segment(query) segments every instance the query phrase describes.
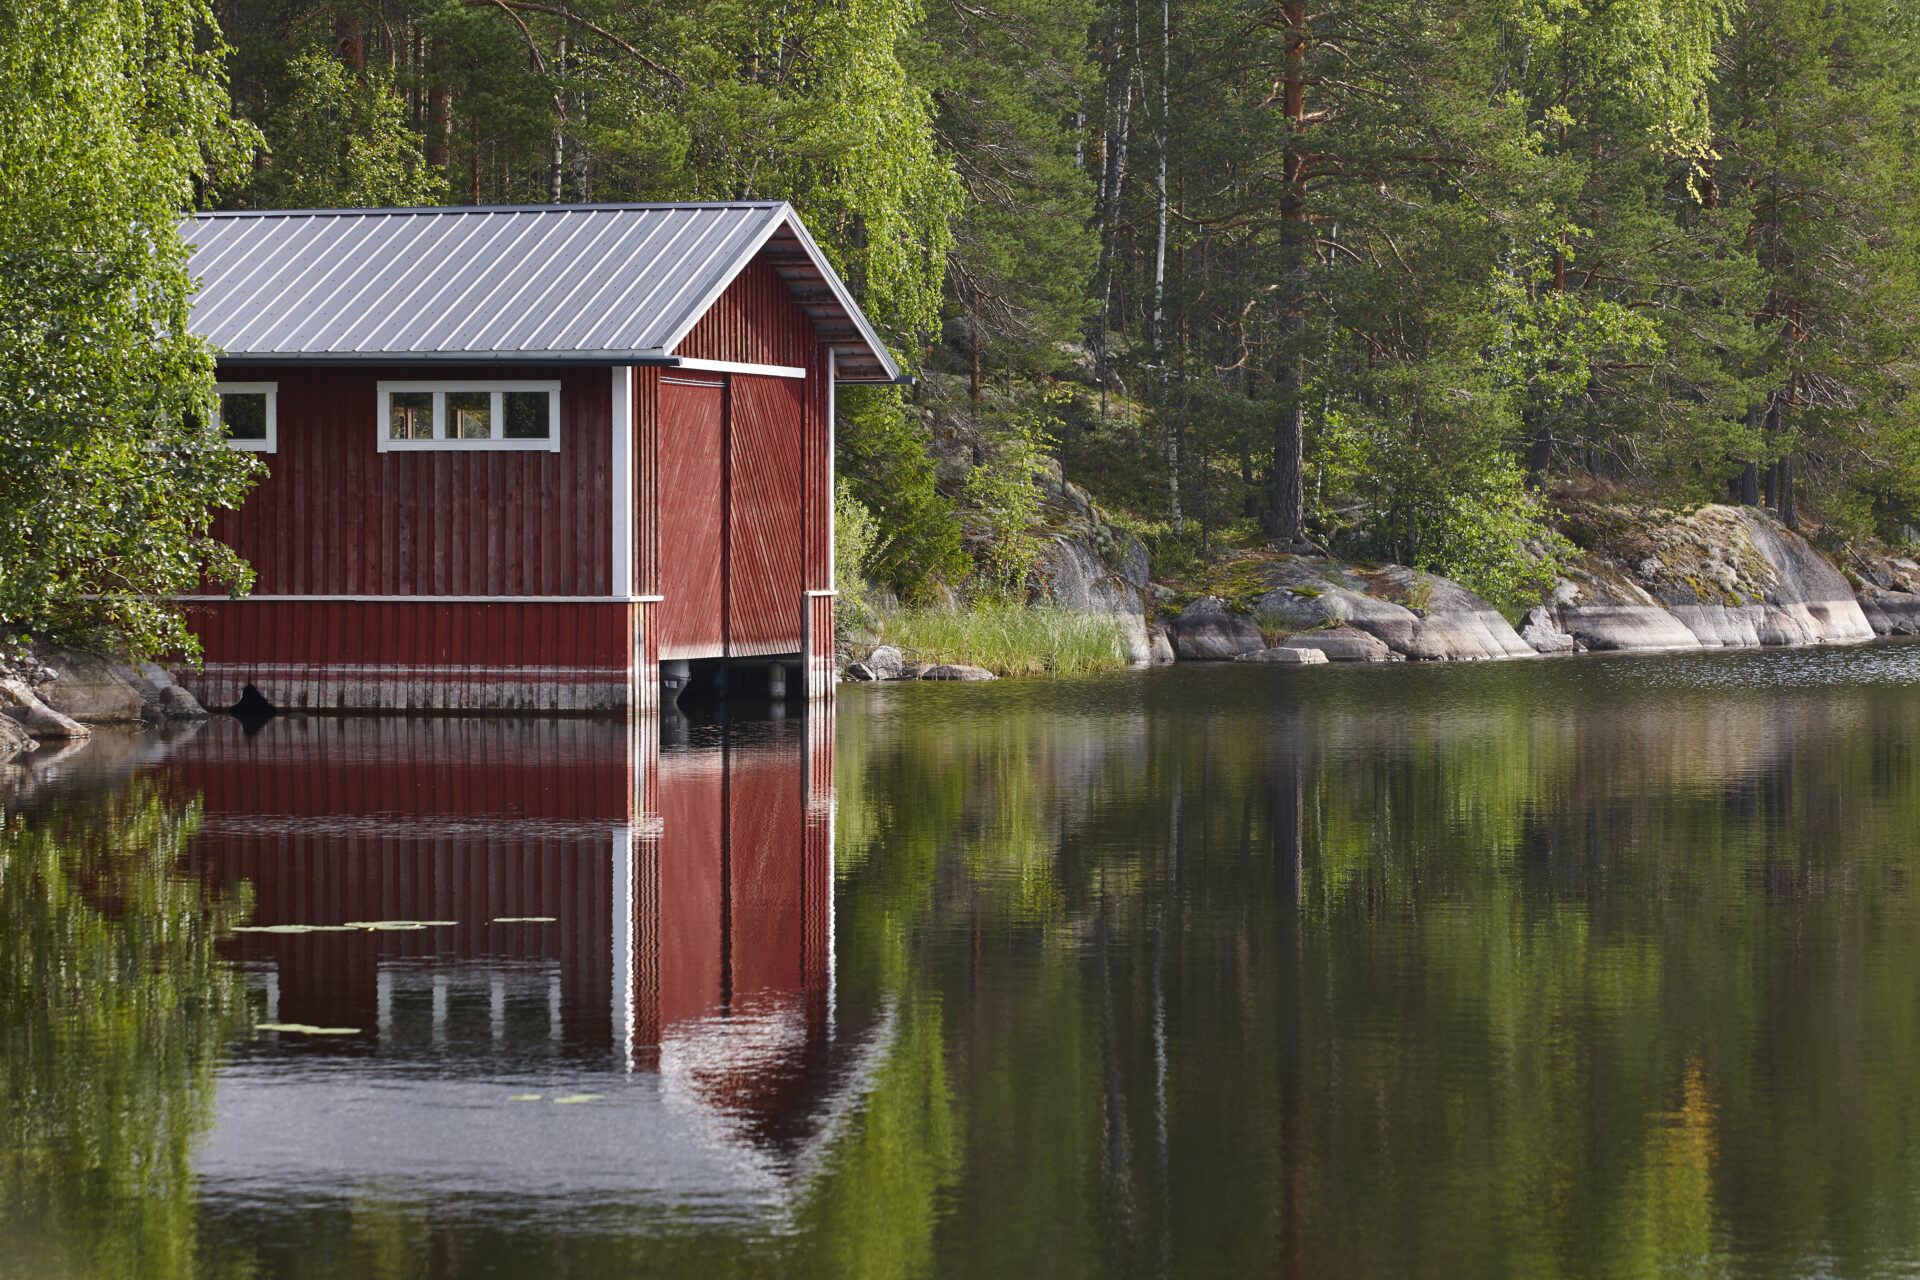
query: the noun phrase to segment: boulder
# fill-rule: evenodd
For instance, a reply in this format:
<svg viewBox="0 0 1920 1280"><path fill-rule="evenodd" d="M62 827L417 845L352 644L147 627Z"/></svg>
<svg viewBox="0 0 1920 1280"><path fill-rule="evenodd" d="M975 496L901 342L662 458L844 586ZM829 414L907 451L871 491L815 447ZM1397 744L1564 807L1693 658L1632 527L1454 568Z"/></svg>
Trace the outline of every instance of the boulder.
<svg viewBox="0 0 1920 1280"><path fill-rule="evenodd" d="M110 663L111 670L140 694L145 709L158 719L204 719L208 714L185 688L179 685L165 669L154 663L147 663L136 666L119 663Z"/></svg>
<svg viewBox="0 0 1920 1280"><path fill-rule="evenodd" d="M1230 611L1218 596L1203 596L1190 603L1168 627L1174 650L1179 658L1186 660L1229 660L1243 653L1255 652L1266 647L1259 625L1252 617Z"/></svg>
<svg viewBox="0 0 1920 1280"><path fill-rule="evenodd" d="M39 653L41 660L55 671L54 679L37 692L40 700L53 710L82 723L136 722L141 720L145 703L139 690L115 673L116 664L101 656L76 650L46 649Z"/></svg>
<svg viewBox="0 0 1920 1280"><path fill-rule="evenodd" d="M1386 643L1370 633L1351 626L1337 626L1290 637L1286 643L1289 648L1303 650L1317 650L1332 662L1382 662L1399 659Z"/></svg>
<svg viewBox="0 0 1920 1280"><path fill-rule="evenodd" d="M1564 605L1556 612L1560 627L1591 651L1692 649L1701 647L1697 635L1671 612L1656 605L1618 604Z"/></svg>
<svg viewBox="0 0 1920 1280"><path fill-rule="evenodd" d="M1869 623L1877 635L1920 635L1920 595L1872 587L1858 597L1858 603Z"/></svg>
<svg viewBox="0 0 1920 1280"><path fill-rule="evenodd" d="M0 715L0 763L17 755L33 751L38 745L24 727L9 716Z"/></svg>
<svg viewBox="0 0 1920 1280"><path fill-rule="evenodd" d="M853 662L845 670L845 676L848 680L858 682L870 682L876 679L874 672L864 663Z"/></svg>
<svg viewBox="0 0 1920 1280"><path fill-rule="evenodd" d="M924 680L971 681L988 681L996 679L993 673L981 667L961 664L943 664L925 669L919 677Z"/></svg>
<svg viewBox="0 0 1920 1280"><path fill-rule="evenodd" d="M1341 623L1375 636L1393 651L1414 660L1465 660L1533 656L1534 651L1490 603L1450 580L1396 565L1364 575L1334 566L1301 562L1282 571L1294 580L1260 597L1255 603L1256 615L1271 625L1303 630ZM1426 603L1416 609L1373 594L1374 590L1407 599L1424 599Z"/></svg>
<svg viewBox="0 0 1920 1280"><path fill-rule="evenodd" d="M90 736L90 730L75 720L47 706L25 682L15 679L0 679L0 712L19 726L30 736L37 739L83 739Z"/></svg>
<svg viewBox="0 0 1920 1280"><path fill-rule="evenodd" d="M1136 614L1119 615L1126 630L1127 659L1130 666L1149 666L1153 660L1152 639L1144 618Z"/></svg>
<svg viewBox="0 0 1920 1280"><path fill-rule="evenodd" d="M871 678L879 680L888 680L898 678L905 664L903 655L897 647L883 644L875 647L865 660L865 665L871 673Z"/></svg>
<svg viewBox="0 0 1920 1280"><path fill-rule="evenodd" d="M1165 625L1156 623L1150 629L1150 660L1155 665L1171 664L1176 660L1174 651Z"/></svg>
<svg viewBox="0 0 1920 1280"><path fill-rule="evenodd" d="M1328 655L1319 649L1284 646L1279 646L1237 655L1233 661L1240 662L1311 665L1328 663Z"/></svg>
<svg viewBox="0 0 1920 1280"><path fill-rule="evenodd" d="M1543 605L1534 608L1528 612L1519 631L1521 638L1537 652L1544 654L1577 652L1579 645L1573 636L1559 629L1551 610Z"/></svg>

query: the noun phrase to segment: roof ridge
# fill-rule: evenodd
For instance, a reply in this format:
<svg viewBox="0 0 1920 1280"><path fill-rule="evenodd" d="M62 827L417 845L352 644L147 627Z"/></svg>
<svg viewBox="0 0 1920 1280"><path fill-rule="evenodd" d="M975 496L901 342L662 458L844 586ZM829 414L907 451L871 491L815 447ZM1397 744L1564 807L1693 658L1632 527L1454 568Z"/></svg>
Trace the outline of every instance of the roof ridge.
<svg viewBox="0 0 1920 1280"><path fill-rule="evenodd" d="M511 213L550 213L717 209L774 209L789 205L788 200L763 200L623 202L560 204L500 204L492 205L230 210L188 212L182 216L195 220L289 217L429 216L433 215Z"/></svg>

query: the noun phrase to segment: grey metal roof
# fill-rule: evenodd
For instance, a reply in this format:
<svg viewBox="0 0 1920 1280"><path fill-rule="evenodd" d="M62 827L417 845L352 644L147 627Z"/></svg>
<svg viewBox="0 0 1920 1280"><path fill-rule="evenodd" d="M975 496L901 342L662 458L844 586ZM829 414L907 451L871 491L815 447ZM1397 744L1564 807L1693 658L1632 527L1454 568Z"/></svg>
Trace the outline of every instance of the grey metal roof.
<svg viewBox="0 0 1920 1280"><path fill-rule="evenodd" d="M190 326L233 361L312 360L422 360L672 362L674 349L754 255L764 253L837 353L837 376L846 381L891 381L899 375L891 356L791 207L783 202L275 211L202 214L185 219L181 233L194 248L188 269L200 280Z"/></svg>

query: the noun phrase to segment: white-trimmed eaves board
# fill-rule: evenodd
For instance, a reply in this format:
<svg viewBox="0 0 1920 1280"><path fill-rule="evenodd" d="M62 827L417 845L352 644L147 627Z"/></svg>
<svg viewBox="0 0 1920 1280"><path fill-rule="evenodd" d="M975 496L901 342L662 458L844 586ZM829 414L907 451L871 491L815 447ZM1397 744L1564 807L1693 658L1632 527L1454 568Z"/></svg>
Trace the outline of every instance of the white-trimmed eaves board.
<svg viewBox="0 0 1920 1280"><path fill-rule="evenodd" d="M499 359L674 363L673 349L768 241L777 237L786 280L810 315L831 328L844 380L890 380L898 374L890 356L790 207L778 201L704 204L510 206L446 209L272 211L200 215L184 221L181 231L195 245L189 268L200 282L190 327L235 361Z"/></svg>

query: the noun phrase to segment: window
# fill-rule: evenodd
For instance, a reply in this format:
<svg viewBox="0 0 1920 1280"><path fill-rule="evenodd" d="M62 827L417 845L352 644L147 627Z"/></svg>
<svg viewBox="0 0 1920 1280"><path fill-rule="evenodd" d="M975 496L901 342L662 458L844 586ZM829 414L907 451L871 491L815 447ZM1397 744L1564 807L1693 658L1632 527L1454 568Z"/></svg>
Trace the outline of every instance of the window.
<svg viewBox="0 0 1920 1280"><path fill-rule="evenodd" d="M216 383L217 421L223 429L230 447L248 451L275 452L277 442L277 383L223 383Z"/></svg>
<svg viewBox="0 0 1920 1280"><path fill-rule="evenodd" d="M381 452L432 449L559 450L560 383L547 381L491 381L483 382L379 382L378 387L380 430L378 445Z"/></svg>

